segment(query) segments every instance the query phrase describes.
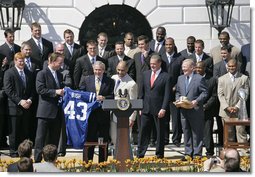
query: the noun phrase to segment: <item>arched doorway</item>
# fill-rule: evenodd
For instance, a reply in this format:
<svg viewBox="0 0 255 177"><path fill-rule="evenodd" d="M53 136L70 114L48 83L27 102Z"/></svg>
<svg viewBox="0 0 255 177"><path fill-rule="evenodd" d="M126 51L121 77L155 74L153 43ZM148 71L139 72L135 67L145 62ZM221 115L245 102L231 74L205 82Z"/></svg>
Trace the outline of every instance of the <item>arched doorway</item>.
<svg viewBox="0 0 255 177"><path fill-rule="evenodd" d="M97 34L101 32L107 32L109 40L108 45L114 46L115 41L123 40L125 32L130 32L134 33L135 38L140 35L147 35L152 40L152 32L151 27L148 22L145 16L136 9L126 5L104 5L96 9L86 17L80 29L79 38L81 45L84 45L87 41L91 39L96 40L97 38Z"/></svg>

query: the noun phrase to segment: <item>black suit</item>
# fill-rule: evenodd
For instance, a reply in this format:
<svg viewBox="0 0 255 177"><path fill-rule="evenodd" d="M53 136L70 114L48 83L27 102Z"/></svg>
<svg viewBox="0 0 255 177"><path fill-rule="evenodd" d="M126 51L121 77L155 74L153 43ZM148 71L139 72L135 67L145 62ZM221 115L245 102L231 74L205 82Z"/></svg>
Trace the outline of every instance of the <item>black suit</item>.
<svg viewBox="0 0 255 177"><path fill-rule="evenodd" d="M169 111L169 105L170 89L169 85L170 81L167 73L163 71L160 72L151 89L150 83L151 75L152 71L148 70L143 73L143 78L139 93L139 98L143 100L143 106L141 120L141 128L139 132L138 152L137 156L140 158L144 157L148 147L150 136L152 122L154 122L156 126L157 136L156 152L156 156L161 158L164 157L164 129L165 125L166 117L158 118L158 112L162 109Z"/></svg>
<svg viewBox="0 0 255 177"><path fill-rule="evenodd" d="M80 81L83 76L93 75L94 73L92 65L89 57L88 54L85 55L77 59L75 65L73 76L74 78L74 82L75 88L77 88L79 87ZM105 65L106 66L105 70L107 70L107 61L104 59L98 56L96 56L96 61L102 61Z"/></svg>
<svg viewBox="0 0 255 177"><path fill-rule="evenodd" d="M8 130L7 131L8 125L7 120L8 122L7 115L7 97L5 93L3 83L4 75L4 71L0 69L0 148L6 146L6 137ZM0 60L1 63L3 61L1 60Z"/></svg>
<svg viewBox="0 0 255 177"><path fill-rule="evenodd" d="M30 99L33 103L33 99L35 95L34 83L34 79L31 72L25 69L24 68L24 72L26 81L25 87L22 80L16 67L12 67L5 72L4 77L4 86L5 92L8 98L8 105L9 127L9 136L10 152L12 153L16 153L18 147L21 142L25 139L29 137L29 134L30 122L28 118L32 116L32 104L29 109L25 109L20 105L20 101Z"/></svg>
<svg viewBox="0 0 255 177"><path fill-rule="evenodd" d="M182 68L182 62L184 59L184 57L179 53L174 53L174 54L171 59L170 64L168 58L166 53L165 53L163 54L162 55L162 59L166 64L167 71L170 77L170 110L172 117L172 133L173 131L172 138L172 142L176 144L181 143L182 133L182 129L180 115L180 109L176 107L173 103L175 100L175 87L179 76L181 75L182 71L181 66ZM168 135L165 135L166 139L166 141L169 141L169 120L167 124L166 125L168 131L165 133L168 133Z"/></svg>
<svg viewBox="0 0 255 177"><path fill-rule="evenodd" d="M202 61L204 62L206 68L205 70L206 74L211 75L209 76L213 76L213 60L210 56L205 53L203 53ZM196 64L197 61L196 56L194 52L191 57Z"/></svg>
<svg viewBox="0 0 255 177"><path fill-rule="evenodd" d="M73 74L76 60L80 57L84 55L85 55L85 51L83 47L80 45L76 43L73 44L73 48L72 55L70 52L68 48L66 43L64 43L64 51L65 59L64 61L65 65L69 68L65 68L69 70L70 74L70 75L73 81Z"/></svg>
<svg viewBox="0 0 255 177"><path fill-rule="evenodd" d="M180 53L185 59L192 58L193 51L192 53L188 53L187 49L183 49Z"/></svg>
<svg viewBox="0 0 255 177"><path fill-rule="evenodd" d="M109 140L110 117L110 112L108 111L104 111L101 107L92 111L89 117L88 124L87 142L97 142L99 136L104 138L104 142L108 142ZM115 84L114 80L108 77L104 74L104 75L101 82L101 86L98 94L103 96L107 99L114 99L114 84ZM84 91L92 92L96 92L95 83L95 78L94 74L89 76L85 77L82 78L79 88ZM108 160L104 158L104 153L102 148L99 148L99 162L107 161ZM94 147L90 147L88 151L88 159L91 160L93 159L94 149Z"/></svg>
<svg viewBox="0 0 255 177"><path fill-rule="evenodd" d="M155 46L156 40L154 39L149 42L149 46L150 50L155 51ZM164 45L165 47L165 40L162 44L161 48L160 49L157 53L161 55L166 52Z"/></svg>
<svg viewBox="0 0 255 177"><path fill-rule="evenodd" d="M35 162L40 162L42 158L41 156L42 150L45 144L46 136L48 132L48 143L58 146L61 124L61 120L63 120L63 111L59 102L60 97L55 94L55 90L58 89L63 88L63 78L62 74L58 71L56 71L57 77L59 83L59 87L56 82L49 68L48 67L38 72L36 79L36 90L39 95L39 100L37 112L38 124L36 135L34 156Z"/></svg>
<svg viewBox="0 0 255 177"><path fill-rule="evenodd" d="M44 38L40 38L42 39L42 45L43 51L41 55L41 52L38 47L37 43L35 42L33 38L32 38L27 41L30 44L32 51L31 57L35 59L40 65L40 69L44 68L43 67L43 62L46 60L48 60L49 54L53 53L53 46L52 42L51 42Z"/></svg>
<svg viewBox="0 0 255 177"><path fill-rule="evenodd" d="M111 48L108 44L105 48L103 55L100 57L102 58L106 60L108 60L108 58L113 57L111 56L115 55L115 50L114 52L113 48ZM99 53L100 55L100 50L99 52L98 50L98 55L100 56ZM98 49L99 50L99 46Z"/></svg>
<svg viewBox="0 0 255 177"><path fill-rule="evenodd" d="M219 110L219 102L217 96L217 80L216 78L209 75L205 75L205 78L204 76L208 89L208 96L205 101L203 106L205 115L204 135L203 141L207 152L206 151L206 155L213 155L214 153L213 131L213 118L214 116L218 116Z"/></svg>
<svg viewBox="0 0 255 177"><path fill-rule="evenodd" d="M13 62L14 56L17 52L20 52L20 46L16 44L14 44L14 51L12 51L6 42L4 44L0 46L0 54L1 54L7 57L8 62L9 64L12 60Z"/></svg>
<svg viewBox="0 0 255 177"><path fill-rule="evenodd" d="M119 62L119 59L117 55L115 56L114 56L108 59L108 64L107 75L110 77L114 75L115 74L117 74L116 68ZM129 76L134 80L135 80L135 65L134 60L128 57L129 56L124 56L123 61L125 61L127 63L128 71Z"/></svg>

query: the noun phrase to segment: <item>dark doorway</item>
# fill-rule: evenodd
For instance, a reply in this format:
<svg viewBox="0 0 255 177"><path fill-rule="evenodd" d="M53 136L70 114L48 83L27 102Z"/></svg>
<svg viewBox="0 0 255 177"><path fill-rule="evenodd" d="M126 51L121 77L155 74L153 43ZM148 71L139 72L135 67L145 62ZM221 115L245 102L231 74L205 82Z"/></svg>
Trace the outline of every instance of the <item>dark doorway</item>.
<svg viewBox="0 0 255 177"><path fill-rule="evenodd" d="M91 13L87 16L82 25L80 31L79 36L80 44L83 45L90 39L97 40L97 35L101 32L107 32L109 40L108 43L109 45L114 46L115 41L123 40L125 32L130 32L134 33L135 38L140 35L145 35L152 39L152 31L150 25L147 20L146 17L137 10L136 9L126 5L107 5L97 8Z"/></svg>

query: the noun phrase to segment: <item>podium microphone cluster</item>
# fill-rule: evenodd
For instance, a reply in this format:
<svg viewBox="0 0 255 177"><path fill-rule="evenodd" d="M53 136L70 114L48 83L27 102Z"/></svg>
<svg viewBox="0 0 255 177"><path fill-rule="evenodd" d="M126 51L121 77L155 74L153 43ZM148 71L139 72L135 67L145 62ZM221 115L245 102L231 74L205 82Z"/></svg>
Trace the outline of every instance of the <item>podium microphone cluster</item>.
<svg viewBox="0 0 255 177"><path fill-rule="evenodd" d="M127 98L128 96L128 91L129 90L125 89L123 94L121 89L119 89L118 92L119 97L122 98Z"/></svg>

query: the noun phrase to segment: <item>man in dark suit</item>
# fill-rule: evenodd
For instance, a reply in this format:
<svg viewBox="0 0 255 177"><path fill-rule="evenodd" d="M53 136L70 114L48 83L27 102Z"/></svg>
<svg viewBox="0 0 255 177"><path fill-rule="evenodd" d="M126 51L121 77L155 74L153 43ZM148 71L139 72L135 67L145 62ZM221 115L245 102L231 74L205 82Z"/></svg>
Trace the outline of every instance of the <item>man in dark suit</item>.
<svg viewBox="0 0 255 177"><path fill-rule="evenodd" d="M48 143L58 146L59 139L61 126L61 121L65 119L63 119L63 111L61 106L59 103L60 98L64 95L63 85L62 81L63 77L59 70L64 61L64 55L57 53L52 53L49 59L48 67L42 70L37 74L36 81L36 90L39 95L39 102L37 112L38 123L37 128L35 143L35 149L34 156L35 162L40 162L42 159L42 150L45 144L46 136L48 133Z"/></svg>
<svg viewBox="0 0 255 177"><path fill-rule="evenodd" d="M79 86L81 78L89 75L93 75L93 69L92 65L97 61L102 61L106 66L107 69L107 60L106 60L102 58L97 55L97 46L96 41L92 40L89 40L86 45L88 53L85 55L77 59L75 65L74 72L73 77L74 75L74 82L75 88L79 88Z"/></svg>
<svg viewBox="0 0 255 177"><path fill-rule="evenodd" d="M157 28L156 33L156 39L151 40L149 44L149 46L150 50L154 51L159 54L162 55L160 54L165 53L165 49L164 47L165 43L166 29L163 27L161 26Z"/></svg>
<svg viewBox="0 0 255 177"><path fill-rule="evenodd" d="M186 43L187 41L187 48L182 50L180 53L183 57L187 59L187 58L191 58L190 57L193 53L195 49L195 44L196 38L194 36L190 36L188 37Z"/></svg>
<svg viewBox="0 0 255 177"><path fill-rule="evenodd" d="M34 78L29 70L25 69L25 56L22 52L15 53L14 60L15 66L7 70L4 75L4 89L6 94L8 98L8 106L9 128L9 137L10 153L12 157L17 157L17 149L19 144L25 139L29 137L30 122L28 118L32 116L31 106L35 95Z"/></svg>
<svg viewBox="0 0 255 177"><path fill-rule="evenodd" d="M79 88L81 90L91 92L95 92L97 96L97 100L101 102L105 99L114 99L114 80L108 77L107 77L105 73L104 75L105 67L104 63L100 61L96 61L94 65L93 66L94 71L94 75L87 76L82 78ZM108 111L104 111L101 107L92 111L89 117L88 124L87 142L93 142L98 141L98 137L103 137L103 141L107 143L108 143L109 139L110 119L110 112ZM107 161L107 157L105 160L104 155L105 155L103 150L100 146L99 151L99 162ZM94 148L95 147L90 147L88 150L88 160L93 160Z"/></svg>
<svg viewBox="0 0 255 177"><path fill-rule="evenodd" d="M121 41L119 41L115 43L115 51L117 55L114 56L108 59L108 65L107 74L110 78L111 77L116 74L117 74L116 68L117 66L120 61L125 61L127 65L128 69L128 73L131 78L134 79L135 79L135 67L134 60L133 60L124 54L124 43Z"/></svg>
<svg viewBox="0 0 255 177"><path fill-rule="evenodd" d="M195 50L193 54L192 53L191 57L196 64L199 61L203 61L205 63L206 67L206 74L213 76L213 62L212 58L203 51L204 49L204 44L203 40L199 39L198 38L195 42Z"/></svg>
<svg viewBox="0 0 255 177"><path fill-rule="evenodd" d="M165 48L166 52L161 55L163 62L164 60L165 67L164 67L168 73L170 78L170 111L172 119L172 129L173 133L172 138L172 142L178 147L180 146L182 135L182 129L180 115L180 111L173 103L175 100L175 95L176 85L178 77L182 72L181 68L182 62L184 58L180 53L176 53L174 49L175 49L175 43L173 38L170 37L165 40ZM167 119L165 139L165 144L169 144L169 126L170 116L168 116Z"/></svg>
<svg viewBox="0 0 255 177"><path fill-rule="evenodd" d="M108 40L108 35L106 33L102 32L98 34L97 39L98 45L97 50L98 50L97 52L98 56L106 60L114 55L114 51L112 47L108 45L107 46Z"/></svg>
<svg viewBox="0 0 255 177"><path fill-rule="evenodd" d="M141 128L139 132L139 136L137 157L142 158L144 157L148 147L150 139L150 135L153 121L156 126L157 138L156 151L156 155L159 159L164 157L164 141L165 131L166 112L169 111L169 105L170 89L169 84L170 82L168 74L161 69L161 64L162 62L160 56L157 54L153 54L150 60L150 64L151 70L145 71L143 74L143 78L141 86L139 92L139 98L143 100L143 106L141 118Z"/></svg>
<svg viewBox="0 0 255 177"><path fill-rule="evenodd" d="M53 53L53 46L52 42L49 41L41 36L41 26L39 23L35 22L31 24L31 29L32 37L27 42L30 44L32 51L31 57L35 59L39 64L40 62L40 69L44 68L43 67L43 64L45 60L48 60L49 54L52 53Z"/></svg>
<svg viewBox="0 0 255 177"><path fill-rule="evenodd" d="M0 54L1 54L7 57L8 63L9 64L12 60L13 62L14 56L17 52L20 52L20 46L14 43L15 38L15 34L14 34L15 32L10 29L6 29L8 30L5 30L4 34L6 41L3 45L0 46Z"/></svg>
<svg viewBox="0 0 255 177"><path fill-rule="evenodd" d="M206 69L205 65L203 61L200 61L196 63L196 73L197 73L204 77L208 88L208 95L203 105L205 116L204 133L204 137L203 139L206 150L206 156L209 158L213 156L214 154L214 148L213 133L213 129L214 117L217 116L218 116L219 108L219 102L217 96L217 79L205 73L205 69Z"/></svg>
<svg viewBox="0 0 255 177"><path fill-rule="evenodd" d="M7 98L4 89L3 81L4 79L4 73L5 71L2 67L0 70L0 149L8 147L6 135L8 135L8 125L7 108ZM7 64L7 60L6 57L0 54L0 63L1 63L3 67L3 65Z"/></svg>
<svg viewBox="0 0 255 177"><path fill-rule="evenodd" d="M140 50L140 52L139 52L134 55L135 65L135 69L136 73L135 82L136 82L138 86L138 90L139 90L140 85L142 82L142 76L143 72L149 70L150 68L150 59L151 55L153 52L149 47L149 39L147 36L143 35L139 36L138 35L137 41L138 39L138 47ZM153 146L155 145L156 137L156 130L155 126L153 126L152 135L151 146ZM139 114L137 117L137 123L138 131L140 130L141 122Z"/></svg>
<svg viewBox="0 0 255 177"><path fill-rule="evenodd" d="M194 61L191 59L185 59L182 64L182 69L184 74L178 77L176 89L176 102L180 101L183 97L187 97L191 105L191 109L187 109L187 107L180 109L181 115L181 119L183 130L184 137L185 153L186 156L182 159L183 161L187 160L187 156L191 157L197 157L202 158L203 137L204 117L203 104L208 94L206 85L205 80L201 75L194 73L195 65Z"/></svg>
<svg viewBox="0 0 255 177"><path fill-rule="evenodd" d="M74 33L70 29L66 29L64 32L64 39L65 41L64 46L64 50L65 60L64 62L67 67L69 67L66 69L68 69L73 83L73 74L76 60L80 57L84 55L85 55L85 53L84 48L80 45L74 42Z"/></svg>

